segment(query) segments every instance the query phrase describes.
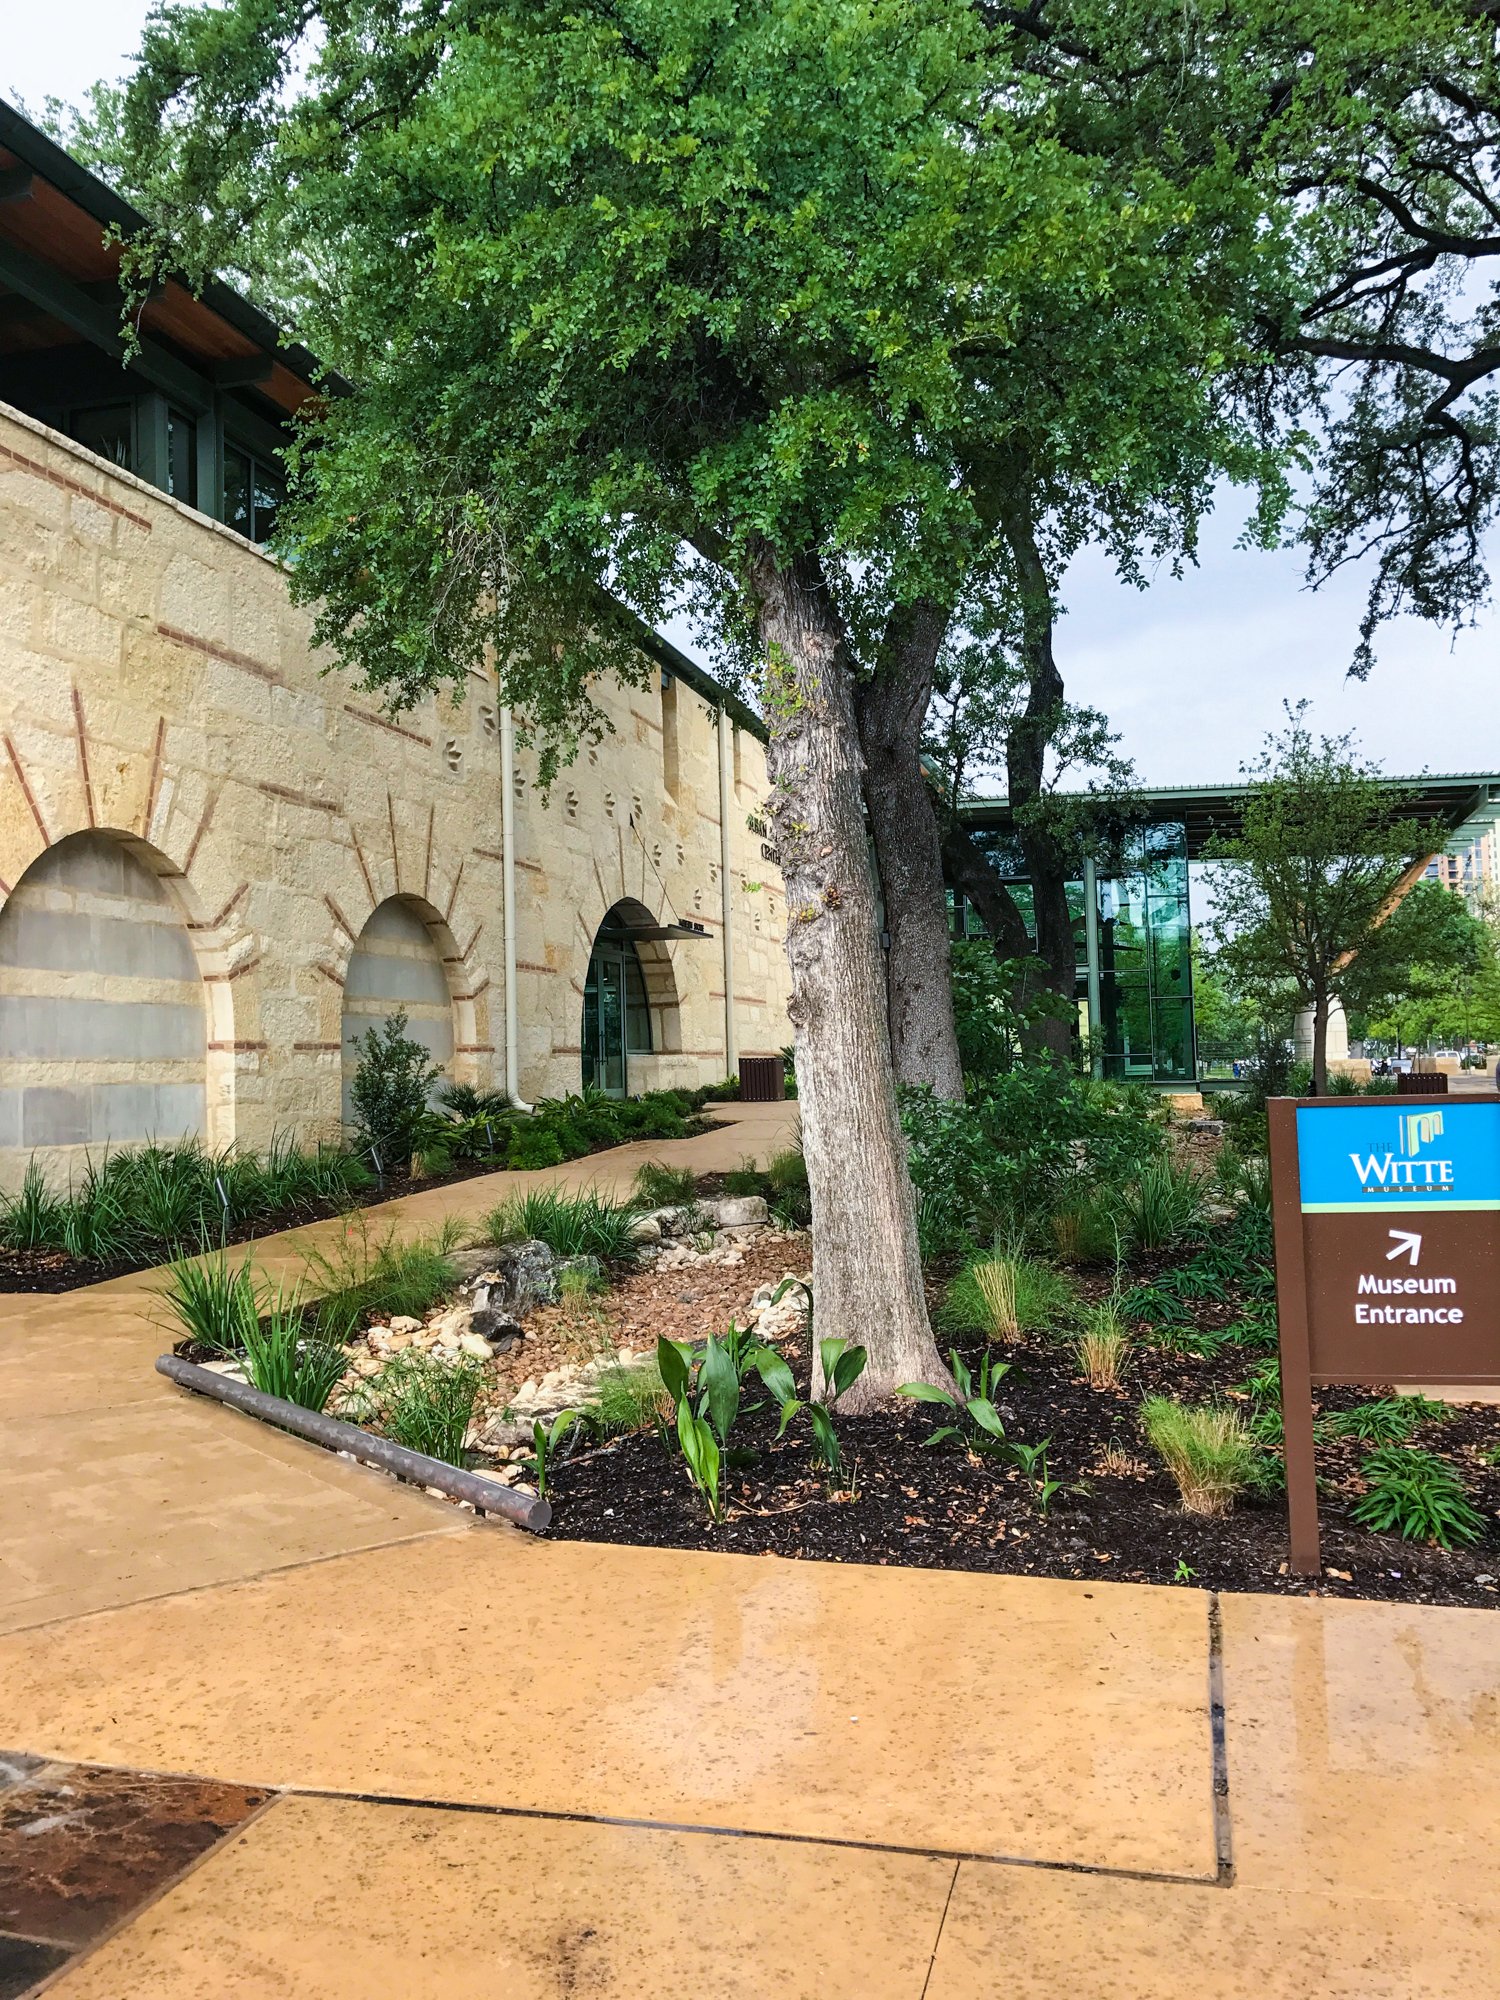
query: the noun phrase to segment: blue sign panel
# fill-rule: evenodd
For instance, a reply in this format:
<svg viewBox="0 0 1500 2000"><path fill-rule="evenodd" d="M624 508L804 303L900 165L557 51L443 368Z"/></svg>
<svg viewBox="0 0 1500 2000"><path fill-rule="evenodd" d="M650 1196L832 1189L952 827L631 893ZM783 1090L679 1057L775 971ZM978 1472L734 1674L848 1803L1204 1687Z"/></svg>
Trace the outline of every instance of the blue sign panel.
<svg viewBox="0 0 1500 2000"><path fill-rule="evenodd" d="M1403 1109L1400 1098L1375 1106L1320 1106L1316 1110L1299 1108L1296 1115L1302 1211L1317 1213L1365 1213L1392 1210L1500 1210L1500 1099Z"/></svg>

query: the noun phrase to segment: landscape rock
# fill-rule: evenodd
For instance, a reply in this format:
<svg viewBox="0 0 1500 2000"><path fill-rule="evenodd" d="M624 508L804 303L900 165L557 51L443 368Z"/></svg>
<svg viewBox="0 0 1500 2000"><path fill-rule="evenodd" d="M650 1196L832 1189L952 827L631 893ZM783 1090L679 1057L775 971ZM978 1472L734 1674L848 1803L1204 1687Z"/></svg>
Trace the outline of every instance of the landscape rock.
<svg viewBox="0 0 1500 2000"><path fill-rule="evenodd" d="M491 1305L501 1307L512 1319L521 1320L538 1304L556 1304L559 1294L554 1253L544 1242L533 1239L504 1246L492 1252L494 1280L491 1291Z"/></svg>
<svg viewBox="0 0 1500 2000"><path fill-rule="evenodd" d="M706 1215L718 1229L755 1229L766 1225L770 1217L766 1198L759 1196L725 1197L706 1202L702 1205Z"/></svg>
<svg viewBox="0 0 1500 2000"><path fill-rule="evenodd" d="M416 1333L422 1331L422 1322L418 1319L409 1316L399 1315L392 1318L388 1330L392 1333Z"/></svg>
<svg viewBox="0 0 1500 2000"><path fill-rule="evenodd" d="M630 1243L640 1246L659 1244L662 1239L662 1231L660 1223L654 1216L647 1215L639 1217L632 1223L629 1234Z"/></svg>
<svg viewBox="0 0 1500 2000"><path fill-rule="evenodd" d="M473 1246L448 1253L448 1259L458 1272L461 1281L466 1281L481 1276L493 1276L497 1271L497 1260L503 1253L492 1244Z"/></svg>
<svg viewBox="0 0 1500 2000"><path fill-rule="evenodd" d="M470 1357L487 1361L493 1358L493 1352L489 1340L472 1330L461 1335L459 1342L460 1352Z"/></svg>

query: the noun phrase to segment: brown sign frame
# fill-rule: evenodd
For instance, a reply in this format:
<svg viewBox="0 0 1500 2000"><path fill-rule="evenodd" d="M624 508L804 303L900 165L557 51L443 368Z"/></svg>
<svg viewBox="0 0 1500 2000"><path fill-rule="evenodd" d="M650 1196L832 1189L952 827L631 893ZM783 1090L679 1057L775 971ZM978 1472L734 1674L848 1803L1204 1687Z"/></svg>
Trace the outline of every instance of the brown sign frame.
<svg viewBox="0 0 1500 2000"><path fill-rule="evenodd" d="M1476 1288L1488 1278L1484 1301L1493 1317L1468 1329L1457 1363L1434 1359L1431 1339L1407 1355L1387 1356L1379 1369L1328 1318L1317 1330L1318 1367L1314 1369L1315 1289L1309 1282L1309 1261L1321 1233L1334 1241L1332 1225L1339 1224L1341 1240L1324 1254L1348 1256L1349 1229L1382 1228L1383 1214L1398 1220L1421 1212L1420 1200L1382 1208L1373 1201L1367 1217L1304 1211L1297 1113L1358 1110L1369 1115L1459 1110L1471 1100L1432 1092L1395 1097L1281 1098L1267 1102L1284 1445L1292 1570L1307 1576L1321 1573L1315 1466L1313 1387L1334 1384L1376 1386L1396 1380L1500 1386L1500 1341L1492 1333L1475 1338L1479 1326L1500 1324L1500 1283L1495 1283L1496 1247L1473 1225L1485 1221L1485 1212L1445 1211L1446 1235L1471 1230L1476 1265L1485 1267L1475 1278ZM1475 1350L1489 1343L1497 1356L1494 1366L1475 1365ZM1494 1235L1495 1215L1488 1211L1489 1237ZM1399 1252L1383 1251L1387 1261Z"/></svg>

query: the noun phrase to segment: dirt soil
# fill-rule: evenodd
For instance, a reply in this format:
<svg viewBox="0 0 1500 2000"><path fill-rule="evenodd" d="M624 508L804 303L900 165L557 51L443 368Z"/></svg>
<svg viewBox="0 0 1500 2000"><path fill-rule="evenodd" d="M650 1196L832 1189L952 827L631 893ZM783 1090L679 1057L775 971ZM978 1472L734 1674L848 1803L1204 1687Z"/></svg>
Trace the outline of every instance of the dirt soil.
<svg viewBox="0 0 1500 2000"><path fill-rule="evenodd" d="M1367 1445L1353 1439L1319 1442L1325 1575L1319 1586L1288 1574L1284 1496L1243 1497L1227 1518L1189 1516L1143 1438L1136 1413L1143 1396L1158 1392L1196 1403L1231 1394L1267 1352L1238 1345L1202 1359L1143 1342L1135 1351L1123 1389L1097 1392L1079 1375L1067 1344L1037 1337L989 1350L1009 1367L995 1397L1009 1436L1032 1446L1049 1439L1048 1471L1062 1485L1044 1514L1021 1470L952 1445L923 1445L945 1414L936 1406L918 1404L839 1423L847 1476L837 1488L814 1462L803 1425L777 1443L775 1413L768 1405L743 1414L730 1442L753 1460L730 1473L728 1519L714 1527L678 1458L649 1433L582 1447L552 1470L553 1534L558 1537L839 1561L1131 1581L1496 1607L1500 1602L1500 1469L1488 1456L1500 1446L1500 1408L1467 1404L1423 1425L1409 1441L1452 1457L1490 1528L1485 1544L1451 1552L1366 1531L1349 1518ZM721 1327L758 1282L807 1265L783 1243L776 1254L724 1273L641 1272L600 1304L620 1344L649 1348L658 1331L691 1338ZM1338 1390L1322 1394L1323 1412L1352 1407L1380 1391ZM1229 1323L1240 1310L1233 1301L1199 1306L1200 1327ZM787 1353L805 1392L807 1355ZM976 1367L983 1349L962 1342L959 1351ZM538 1373L526 1343L525 1371Z"/></svg>

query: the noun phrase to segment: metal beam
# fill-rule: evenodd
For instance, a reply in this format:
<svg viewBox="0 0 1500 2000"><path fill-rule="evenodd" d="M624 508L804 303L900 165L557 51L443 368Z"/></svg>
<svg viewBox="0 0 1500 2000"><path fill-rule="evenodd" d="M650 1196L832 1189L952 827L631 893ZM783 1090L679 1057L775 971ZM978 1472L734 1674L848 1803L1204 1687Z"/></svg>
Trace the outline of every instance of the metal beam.
<svg viewBox="0 0 1500 2000"><path fill-rule="evenodd" d="M212 408L213 393L208 381L151 341L143 339L138 353L127 362L117 312L90 299L82 288L39 259L9 243L0 240L0 282L32 302L196 414Z"/></svg>

